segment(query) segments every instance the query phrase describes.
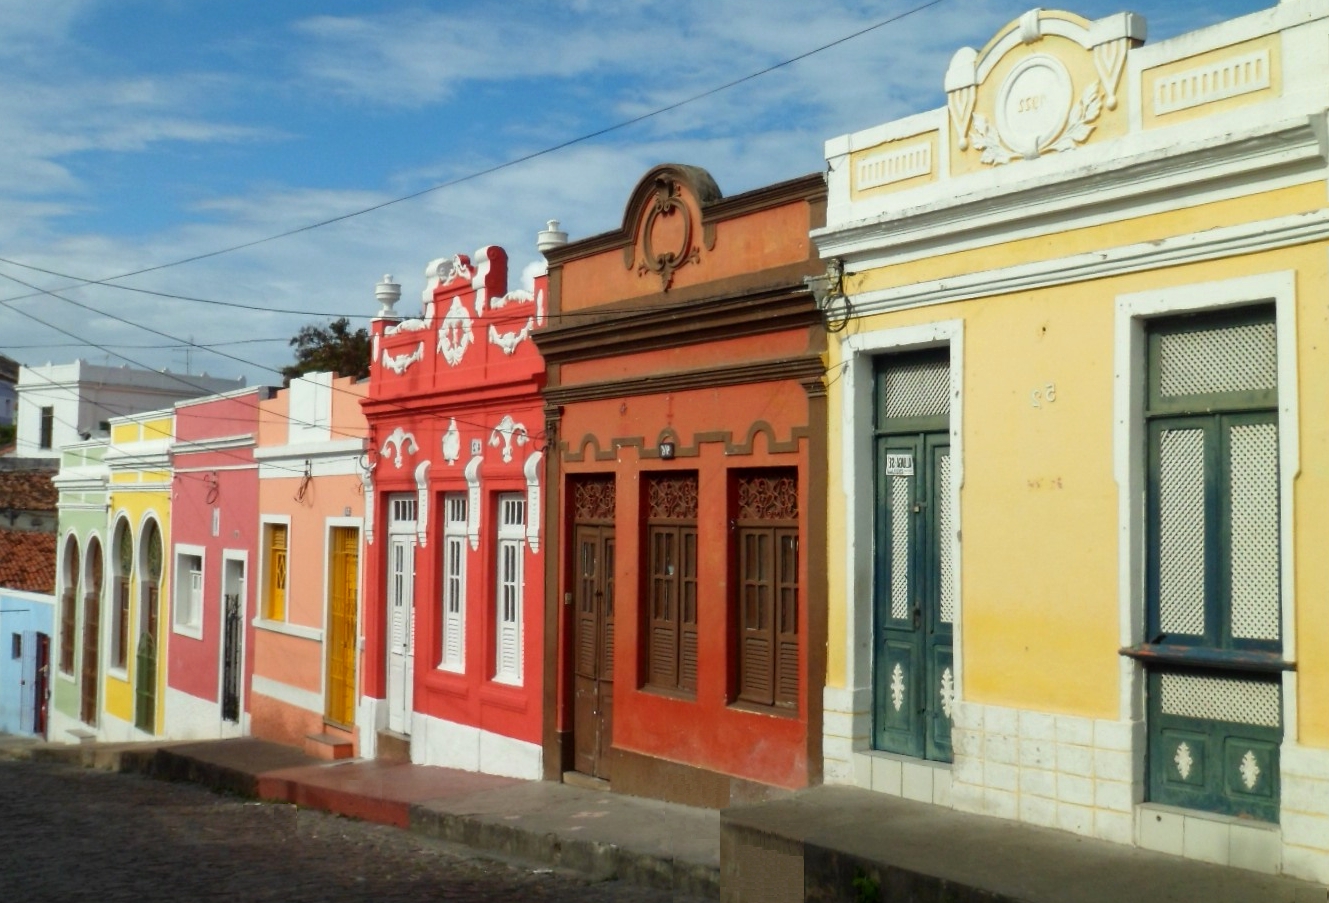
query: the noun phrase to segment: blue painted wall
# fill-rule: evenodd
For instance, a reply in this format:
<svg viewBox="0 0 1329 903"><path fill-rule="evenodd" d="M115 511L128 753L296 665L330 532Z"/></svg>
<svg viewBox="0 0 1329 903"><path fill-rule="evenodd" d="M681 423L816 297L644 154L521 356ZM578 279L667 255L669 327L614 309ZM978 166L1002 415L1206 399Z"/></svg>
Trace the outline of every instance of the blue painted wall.
<svg viewBox="0 0 1329 903"><path fill-rule="evenodd" d="M30 593L0 588L0 733L33 735L35 698L34 687L38 633L54 638L55 596Z"/></svg>

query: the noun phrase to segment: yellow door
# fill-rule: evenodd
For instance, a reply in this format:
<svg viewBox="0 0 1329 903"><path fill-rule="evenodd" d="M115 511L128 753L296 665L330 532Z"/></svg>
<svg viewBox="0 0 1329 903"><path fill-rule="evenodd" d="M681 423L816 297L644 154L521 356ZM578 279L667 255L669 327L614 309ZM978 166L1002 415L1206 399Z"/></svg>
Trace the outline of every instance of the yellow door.
<svg viewBox="0 0 1329 903"><path fill-rule="evenodd" d="M333 528L331 538L330 572L328 584L330 589L327 641L328 669L326 719L340 725L353 726L355 717L355 679L358 570L358 530L354 528Z"/></svg>

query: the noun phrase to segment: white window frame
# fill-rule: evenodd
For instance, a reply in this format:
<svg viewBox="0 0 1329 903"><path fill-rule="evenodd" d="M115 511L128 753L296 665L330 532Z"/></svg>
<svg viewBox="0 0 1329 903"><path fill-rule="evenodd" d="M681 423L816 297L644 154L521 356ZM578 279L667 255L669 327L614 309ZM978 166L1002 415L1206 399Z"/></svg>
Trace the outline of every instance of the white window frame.
<svg viewBox="0 0 1329 903"><path fill-rule="evenodd" d="M442 510L443 527L440 614L440 657L438 669L460 673L465 672L465 626L467 583L468 497L465 491L443 493ZM455 601L456 611L449 611Z"/></svg>
<svg viewBox="0 0 1329 903"><path fill-rule="evenodd" d="M1180 313L1219 311L1273 302L1277 345L1282 636L1284 659L1297 660L1295 573L1293 528L1296 518L1294 484L1300 471L1296 326L1296 271L1276 271L1230 279L1118 295L1116 300L1114 374L1114 474L1118 487L1118 573L1119 641L1123 648L1144 641L1145 582L1144 565L1146 520L1143 512L1145 471L1143 404L1147 321ZM1120 657L1119 718L1137 722L1144 718L1144 670L1135 660ZM1297 701L1297 670L1283 671L1283 710L1284 748L1296 745L1298 738Z"/></svg>
<svg viewBox="0 0 1329 903"><path fill-rule="evenodd" d="M252 624L256 628L319 642L323 641L322 627L312 627L292 622L292 609L293 591L299 579L293 568L295 533L290 515L274 515L262 514L260 518L260 527L258 543L258 568ZM287 537L287 568L285 606L282 621L266 618L269 606L268 591L269 556L269 526L285 526Z"/></svg>
<svg viewBox="0 0 1329 903"><path fill-rule="evenodd" d="M180 543L175 545L172 572L172 632L199 640L203 638L204 578L206 571L206 549L201 546ZM191 566L196 560L197 571Z"/></svg>
<svg viewBox="0 0 1329 903"><path fill-rule="evenodd" d="M520 686L523 682L523 628L525 525L528 500L523 492L502 492L496 496L497 523L495 563L496 575L494 600L495 648L494 682ZM518 511L521 518L512 517Z"/></svg>

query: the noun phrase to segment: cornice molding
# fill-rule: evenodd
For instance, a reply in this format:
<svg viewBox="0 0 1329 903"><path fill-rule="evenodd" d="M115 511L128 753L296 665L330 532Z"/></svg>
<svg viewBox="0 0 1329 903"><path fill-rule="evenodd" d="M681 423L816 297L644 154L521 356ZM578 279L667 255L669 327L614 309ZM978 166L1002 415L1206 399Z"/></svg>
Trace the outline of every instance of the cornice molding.
<svg viewBox="0 0 1329 903"><path fill-rule="evenodd" d="M796 380L807 384L824 378L825 366L820 356L811 354L797 357L639 377L547 389L545 393L546 404L557 406L588 401L708 388L784 380Z"/></svg>
<svg viewBox="0 0 1329 903"><path fill-rule="evenodd" d="M1231 226L1170 238L985 271L961 274L941 279L853 295L852 301L856 315L862 316L898 309L1032 290L1181 265L1329 240L1329 209Z"/></svg>
<svg viewBox="0 0 1329 903"><path fill-rule="evenodd" d="M663 306L649 306L649 298L628 300L619 305L580 311L571 325L546 327L532 335L547 364L553 364L641 352L819 325L822 319L811 294L803 284L786 283L699 301L678 300Z"/></svg>
<svg viewBox="0 0 1329 903"><path fill-rule="evenodd" d="M1024 164L1025 177L1017 180L1003 168L1003 180L987 179L982 189L962 192L963 179L895 195L891 208L876 215L814 230L812 237L823 257L841 257L853 272L948 253L1134 218L1156 211L1169 210L1323 178L1329 135L1324 114L1290 116L1178 143L1174 130L1162 130L1134 143L1137 153L1120 157L1115 146L1102 145L1078 150L1071 167L1051 158ZM852 213L855 203L840 209Z"/></svg>

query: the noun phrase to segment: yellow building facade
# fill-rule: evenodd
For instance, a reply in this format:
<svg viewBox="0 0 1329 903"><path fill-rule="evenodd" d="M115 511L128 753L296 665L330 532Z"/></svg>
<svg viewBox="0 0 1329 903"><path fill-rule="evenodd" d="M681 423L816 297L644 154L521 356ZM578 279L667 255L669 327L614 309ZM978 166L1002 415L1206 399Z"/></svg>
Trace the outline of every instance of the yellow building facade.
<svg viewBox="0 0 1329 903"><path fill-rule="evenodd" d="M1036 9L1002 29L984 48L958 50L944 78L948 107L830 140L827 227L813 234L829 268L824 305L835 334L830 344L829 639L824 742L826 779L1234 866L1329 881L1329 635L1329 521L1323 516L1329 471L1329 194L1326 189L1329 2L1288 0L1275 8L1152 45L1134 14L1089 21L1069 13Z"/></svg>
<svg viewBox="0 0 1329 903"><path fill-rule="evenodd" d="M99 732L104 739L124 741L168 734L164 721L168 625L170 523L172 480L169 451L174 429L174 412L170 409L115 418L110 421L110 443L104 459L109 472L109 589L103 615L104 716Z"/></svg>

